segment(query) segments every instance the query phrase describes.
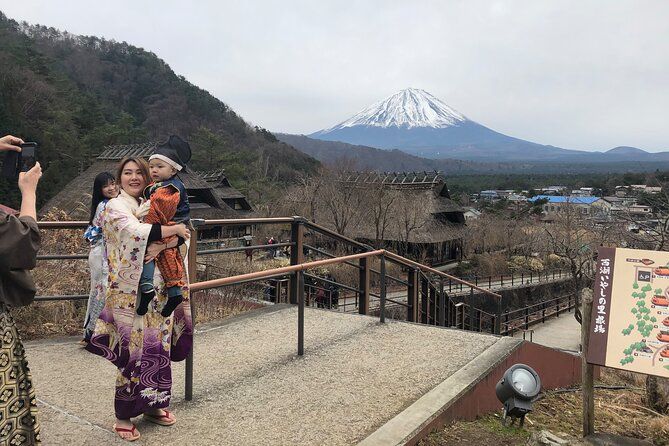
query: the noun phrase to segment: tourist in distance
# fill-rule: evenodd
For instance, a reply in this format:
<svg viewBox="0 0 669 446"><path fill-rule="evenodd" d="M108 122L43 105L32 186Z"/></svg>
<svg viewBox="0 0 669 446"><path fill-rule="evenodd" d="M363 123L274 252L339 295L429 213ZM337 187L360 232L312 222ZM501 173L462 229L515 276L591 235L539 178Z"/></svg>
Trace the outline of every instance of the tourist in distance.
<svg viewBox="0 0 669 446"><path fill-rule="evenodd" d="M84 331L83 338L80 344L85 346L89 341L97 319L104 306L104 299L108 273L108 266L102 227L103 212L109 199L114 198L118 195L118 189L114 176L108 172L102 172L95 176L92 193L92 199L89 220L89 225L85 232L84 237L90 242L90 250L88 260L91 278L89 295L84 325Z"/></svg>
<svg viewBox="0 0 669 446"><path fill-rule="evenodd" d="M36 291L34 282L28 271L35 267L37 254L41 240L36 221L36 188L42 173L39 161L29 171L19 173L18 184L22 196L19 218L0 211L0 356L9 361L3 368L0 394L15 396L12 398L0 398L0 411L3 415L0 421L0 444L23 446L40 444L40 428L37 419L36 397L23 346L14 321L8 308L28 305L33 301ZM21 152L22 139L8 135L0 138L0 152L12 150Z"/></svg>
<svg viewBox="0 0 669 446"><path fill-rule="evenodd" d="M164 244L161 240L174 235L188 240L190 233L184 224L166 225L142 223L136 216L143 201L142 194L149 181L149 170L146 162L137 156L121 160L117 173L117 181L121 189L120 194L107 203L103 224L109 265L109 278L104 307L96 323L95 329L86 349L109 360L118 368L114 404L116 419L113 428L120 437L128 441L138 440L140 434L130 419L143 414L146 421L165 426L173 425L177 421L173 414L166 410L171 400L171 362L184 360L191 350L193 329L190 311L187 277L182 302L167 318L156 311L149 311L144 316L137 315L135 309L138 302L139 277L145 261L153 260L165 248L178 246L177 239ZM163 279L159 270L155 276L156 295L153 305L157 309L167 301Z"/></svg>

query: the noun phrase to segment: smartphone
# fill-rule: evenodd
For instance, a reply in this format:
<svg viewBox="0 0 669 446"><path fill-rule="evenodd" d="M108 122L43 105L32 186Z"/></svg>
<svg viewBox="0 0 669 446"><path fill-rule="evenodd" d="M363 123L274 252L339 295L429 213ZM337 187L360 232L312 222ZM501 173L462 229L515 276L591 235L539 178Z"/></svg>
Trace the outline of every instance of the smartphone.
<svg viewBox="0 0 669 446"><path fill-rule="evenodd" d="M20 145L22 149L20 153L21 158L20 167L20 172L26 172L36 165L36 155L37 143L33 142L28 142Z"/></svg>
<svg viewBox="0 0 669 446"><path fill-rule="evenodd" d="M2 174L4 177L9 179L14 180L18 177L18 166L20 158L19 152L13 151L14 150L5 152L3 163Z"/></svg>

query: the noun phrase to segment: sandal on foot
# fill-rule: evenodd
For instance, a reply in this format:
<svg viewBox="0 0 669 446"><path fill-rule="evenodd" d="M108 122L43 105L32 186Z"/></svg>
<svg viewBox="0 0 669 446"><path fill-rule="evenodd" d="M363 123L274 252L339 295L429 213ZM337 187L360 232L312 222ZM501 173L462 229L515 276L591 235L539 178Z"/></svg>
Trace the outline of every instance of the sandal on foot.
<svg viewBox="0 0 669 446"><path fill-rule="evenodd" d="M170 417L171 413L168 411L163 409L163 414L159 415L156 415L144 413L143 416L147 421L163 426L170 426L176 423L176 419Z"/></svg>
<svg viewBox="0 0 669 446"><path fill-rule="evenodd" d="M131 442L140 439L140 433L136 429L135 425L133 424L131 429L119 427L114 422L113 428L118 436L123 440ZM131 436L125 436L122 434L127 434L128 432Z"/></svg>

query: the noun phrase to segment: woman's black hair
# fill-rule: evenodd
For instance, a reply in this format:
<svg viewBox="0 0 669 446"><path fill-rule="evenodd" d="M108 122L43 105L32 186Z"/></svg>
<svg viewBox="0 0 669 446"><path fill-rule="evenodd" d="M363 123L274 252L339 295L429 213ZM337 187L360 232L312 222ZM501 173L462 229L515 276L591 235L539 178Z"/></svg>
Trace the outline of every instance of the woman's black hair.
<svg viewBox="0 0 669 446"><path fill-rule="evenodd" d="M89 224L92 224L93 219L95 216L96 211L99 204L105 198L102 192L103 187L107 186L109 183L116 182L115 177L111 173L107 172L102 172L95 177L93 186L91 208L90 213Z"/></svg>

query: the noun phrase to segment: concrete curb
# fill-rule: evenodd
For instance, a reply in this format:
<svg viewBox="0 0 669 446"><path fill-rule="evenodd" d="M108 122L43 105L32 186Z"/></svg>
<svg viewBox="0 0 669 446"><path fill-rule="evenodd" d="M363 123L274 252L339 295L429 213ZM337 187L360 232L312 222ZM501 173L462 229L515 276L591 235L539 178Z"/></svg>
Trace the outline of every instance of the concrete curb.
<svg viewBox="0 0 669 446"><path fill-rule="evenodd" d="M511 353L519 347L524 341L515 338L503 337L463 367L420 398L359 443L360 446L376 446L403 445L410 441L442 413L455 403L468 391L484 378Z"/></svg>

